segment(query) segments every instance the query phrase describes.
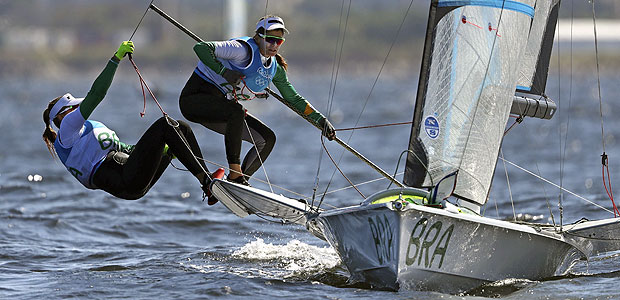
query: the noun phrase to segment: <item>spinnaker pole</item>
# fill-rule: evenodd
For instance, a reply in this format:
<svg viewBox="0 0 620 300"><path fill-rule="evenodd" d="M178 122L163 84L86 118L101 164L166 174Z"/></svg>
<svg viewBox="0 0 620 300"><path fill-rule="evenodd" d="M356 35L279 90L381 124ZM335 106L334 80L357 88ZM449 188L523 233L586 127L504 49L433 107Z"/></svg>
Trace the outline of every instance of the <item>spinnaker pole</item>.
<svg viewBox="0 0 620 300"><path fill-rule="evenodd" d="M404 187L404 185L382 169L346 143L337 137L333 137L335 141L347 150L374 169L376 171L400 187ZM202 39L167 14L155 5L151 3L149 7L165 19L174 25L179 29L198 42L205 42ZM324 129L314 122L302 113L298 112L283 98L271 89L267 88L265 90L271 95L278 100L294 111L300 116L316 127L320 130Z"/></svg>

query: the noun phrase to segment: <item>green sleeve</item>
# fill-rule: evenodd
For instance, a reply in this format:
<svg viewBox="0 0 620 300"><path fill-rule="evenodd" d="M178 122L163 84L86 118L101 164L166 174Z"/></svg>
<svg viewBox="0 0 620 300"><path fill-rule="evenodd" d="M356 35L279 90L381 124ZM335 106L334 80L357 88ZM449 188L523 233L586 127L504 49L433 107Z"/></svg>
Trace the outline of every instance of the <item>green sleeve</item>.
<svg viewBox="0 0 620 300"><path fill-rule="evenodd" d="M117 59L114 55L108 62L104 69L94 82L92 86L87 95L81 104L79 109L84 119L88 119L91 114L97 105L102 101L106 94L111 84L116 70L119 62L118 57Z"/></svg>
<svg viewBox="0 0 620 300"><path fill-rule="evenodd" d="M215 44L212 42L201 42L194 45L194 50L201 62L220 75L224 72L225 68L221 62L216 58L215 53Z"/></svg>
<svg viewBox="0 0 620 300"><path fill-rule="evenodd" d="M322 120L326 118L322 114L315 109L307 100L297 93L297 92L290 82L288 80L286 71L278 64L276 73L272 81L275 86L281 94L284 99L293 107L295 111L302 114L308 116L312 120L318 125L320 125Z"/></svg>

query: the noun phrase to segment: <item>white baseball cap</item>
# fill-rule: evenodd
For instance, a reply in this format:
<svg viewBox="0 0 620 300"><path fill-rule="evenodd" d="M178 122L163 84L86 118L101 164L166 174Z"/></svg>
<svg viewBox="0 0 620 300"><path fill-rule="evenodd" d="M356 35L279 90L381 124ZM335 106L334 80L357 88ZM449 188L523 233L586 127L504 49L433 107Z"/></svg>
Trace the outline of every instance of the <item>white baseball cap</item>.
<svg viewBox="0 0 620 300"><path fill-rule="evenodd" d="M266 18L264 17L259 20L256 25L256 31L257 31L261 28L265 28L265 31L280 29L284 30L285 34L286 33L290 32L285 28L284 22L281 17L275 16L269 16Z"/></svg>
<svg viewBox="0 0 620 300"><path fill-rule="evenodd" d="M51 109L49 114L50 120L52 120L60 113L64 111L61 111L63 107L69 106L78 105L82 102L84 98L77 98L73 97L69 92L61 97Z"/></svg>

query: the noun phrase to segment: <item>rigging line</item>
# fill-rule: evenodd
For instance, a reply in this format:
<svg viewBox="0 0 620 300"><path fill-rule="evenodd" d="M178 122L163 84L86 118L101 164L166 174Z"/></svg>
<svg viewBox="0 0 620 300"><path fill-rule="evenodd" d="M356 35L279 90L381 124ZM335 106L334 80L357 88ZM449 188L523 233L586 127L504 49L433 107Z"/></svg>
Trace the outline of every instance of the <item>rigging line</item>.
<svg viewBox="0 0 620 300"><path fill-rule="evenodd" d="M604 126L603 122L602 103L601 89L600 74L599 59L598 48L598 44L596 24L596 18L595 13L594 0L591 0L592 6L593 27L594 31L595 56L596 61L597 77L598 96L599 104L599 108L601 125L602 145L603 151L603 155L605 155L605 145Z"/></svg>
<svg viewBox="0 0 620 300"><path fill-rule="evenodd" d="M516 221L516 213L513 199L513 195L511 189L511 187L507 170L506 164L505 162L502 148L500 148L500 155L502 159L505 173L508 189L510 201L512 208L514 221ZM498 209L497 206L497 202L496 205L496 210ZM499 215L498 211L497 212Z"/></svg>
<svg viewBox="0 0 620 300"><path fill-rule="evenodd" d="M568 140L568 126L567 128L567 132L564 143L565 143L564 152L560 151L560 187L558 201L558 207L560 214L560 231L563 231L563 202L562 204L563 196L563 180L564 160L565 156L566 144ZM560 24L559 11L558 13L558 17L556 21L557 30L558 34L556 35L555 40L557 41L556 46L557 52L558 80L558 103L562 103L561 100L562 90L561 61L560 59L561 55L560 32ZM562 146L562 130L558 131L560 142L560 149ZM571 48L572 46L572 39L571 41ZM571 33L571 39L572 37L572 32ZM570 109L569 114L570 116Z"/></svg>
<svg viewBox="0 0 620 300"><path fill-rule="evenodd" d="M549 199L547 196L546 190L545 187L541 181L540 183L543 190L543 194L550 213L551 219L552 217L552 222L554 226L554 231L555 229L557 233L557 228L555 222L554 217L549 200ZM538 162L536 162L537 175L540 177L542 177L539 167Z"/></svg>
<svg viewBox="0 0 620 300"><path fill-rule="evenodd" d="M144 98L145 104L146 106L146 96L144 93L144 87L146 87L151 96L153 100L157 105L161 111L168 125L170 125L175 131L175 132L184 144L191 155L195 160L198 166L201 170L208 178L209 180L213 179L210 172L201 165L199 160L192 150L186 139L180 131L178 121L172 118L165 112L153 93L146 82L143 78L140 72L131 55L128 55L128 58L135 70L140 80ZM142 117L144 115L141 113Z"/></svg>
<svg viewBox="0 0 620 300"><path fill-rule="evenodd" d="M344 173L336 163L333 158L330 154L325 145L324 140L325 139L321 138L321 141L324 149L326 153L330 159L334 164L336 168L341 174L355 189L362 197L363 198L365 199L365 197L363 193L361 193L361 192ZM322 197L318 205L319 208L320 206L323 201L324 197Z"/></svg>
<svg viewBox="0 0 620 300"><path fill-rule="evenodd" d="M261 165L259 166L263 169L265 176L266 180L271 192L274 193L272 186L270 182L264 162L262 158L261 157L260 152L257 145L250 128L245 118L244 117L244 122L253 145L257 156ZM243 173L241 176L245 176Z"/></svg>
<svg viewBox="0 0 620 300"><path fill-rule="evenodd" d="M348 5L347 12L344 25L344 29L342 31L342 40L340 41L340 33L342 25L342 20L344 9L344 0L343 1L339 25L338 33L339 33L335 51L334 56L334 64L332 67L332 77L330 83L330 89L328 97L328 116L330 115L333 105L333 100L335 96L335 91L337 84L340 66L341 65L344 46L350 13L352 1L350 0ZM338 57L336 60L336 52L338 52ZM338 49L338 42L340 42L340 47ZM334 72L334 66L335 68L335 75Z"/></svg>
<svg viewBox="0 0 620 300"><path fill-rule="evenodd" d="M364 126L345 128L335 129L335 131L347 131L351 130L364 129L375 128L393 126L402 125L406 125L414 123L411 121L407 121L409 122L403 122L384 124L374 125Z"/></svg>
<svg viewBox="0 0 620 300"><path fill-rule="evenodd" d="M605 183L605 169L609 169L608 161L608 157L605 150L605 141L604 128L602 108L602 100L601 87L599 59L598 48L598 43L596 23L595 7L594 0L592 0L592 13L594 34L594 38L596 59L597 81L598 92L599 108L601 124L601 136L602 148L603 152L601 156L602 157L603 171L603 184L607 192L612 204L614 211L614 218L618 210L614 201L613 193L611 193L611 181L608 176L609 184L609 191L607 191L607 187Z"/></svg>
<svg viewBox="0 0 620 300"><path fill-rule="evenodd" d="M430 180L431 182L431 186L434 186L433 180L428 169L428 166L423 163L422 160L414 151L408 149L403 151L402 151L400 155L399 154L399 159L396 165L395 171L393 176L392 177L392 178L396 178L397 174L398 175L404 174L404 172L398 173L398 170L403 154L408 153L408 154L412 154L424 168L426 174ZM390 183L386 189L389 189L394 182L390 180ZM400 187L404 189L404 185Z"/></svg>
<svg viewBox="0 0 620 300"><path fill-rule="evenodd" d="M564 172L568 139L570 125L572 101L573 75L573 36L574 6L574 2L571 2L571 12L570 35L569 62L570 60L569 83L569 98L568 111L566 125L566 133L564 137L564 144L562 148L562 137L561 130L559 131L560 137L561 156L560 159L560 187L563 187ZM563 199L564 195L561 188L558 198L560 214L560 231L563 231ZM559 56L558 53L558 87L560 87L561 83ZM559 40L559 17L558 20L558 41L557 45L559 50L560 45ZM561 95L561 89L559 89L558 98L558 102L561 103L560 99Z"/></svg>
<svg viewBox="0 0 620 300"><path fill-rule="evenodd" d="M392 177L395 178L397 173L398 173L398 170L403 154L407 153L411 153L412 155L416 155L417 158L417 156L414 152L408 149L403 151L402 151L397 162L394 174ZM390 182L386 189L389 189L391 186L393 182L391 180Z"/></svg>
<svg viewBox="0 0 620 300"><path fill-rule="evenodd" d="M574 0L571 4L571 12L570 35L570 47L569 54L570 58L569 85L569 98L568 111L566 125L566 133L564 139L563 149L561 149L560 170L560 187L563 187L564 172L569 132L571 116L572 100L573 78L573 38L574 6ZM558 196L560 216L560 231L563 232L563 200L564 196L563 189L560 189L560 192ZM558 31L558 40L557 44L558 48L558 88L561 84L559 53L560 48L559 35L560 30L559 27L559 17L557 21ZM558 102L561 103L560 99L561 95L561 88L558 94ZM560 131L560 147L562 145L561 129Z"/></svg>
<svg viewBox="0 0 620 300"><path fill-rule="evenodd" d="M328 98L328 116L330 115L333 103L333 99L337 82L344 46L350 13L352 1L349 0L349 4L347 10L344 26L342 33L342 40L340 43L340 49L338 59L334 61L335 65L336 63L335 74L333 78L333 87L331 93L331 98L332 99ZM332 173L323 193L323 198L322 196L319 203L322 203L327 192L333 180L336 173L337 169L335 168ZM340 164L345 153L345 150L343 149L336 165ZM342 16L344 9L341 10L340 24L342 24ZM340 35L340 25L339 26L339 37ZM350 136L347 141L348 143L350 140ZM313 198L312 204L314 204L314 200ZM321 136L321 140L323 144L323 141ZM336 51L339 49L336 47ZM320 207L320 204L317 206ZM343 4L344 7L344 1Z"/></svg>
<svg viewBox="0 0 620 300"><path fill-rule="evenodd" d="M377 82L380 77L382 71L396 42L410 10L414 1L415 0L411 0L411 1L408 7L396 33L389 48L388 52L385 57L378 73L372 85L368 95L355 123L354 127L356 127L359 123L372 94ZM354 133L354 129L349 136L347 143L350 141ZM344 155L344 149L338 161L339 163ZM333 174L332 172L332 180L335 173L335 169ZM346 31L346 25L345 27L345 33Z"/></svg>
<svg viewBox="0 0 620 300"><path fill-rule="evenodd" d="M266 0L265 5L265 7L263 19L264 30L264 34L267 35L267 29L268 27L267 20L268 6L269 0ZM267 44L263 43L263 49L262 49L265 54L266 52L266 45Z"/></svg>
<svg viewBox="0 0 620 300"><path fill-rule="evenodd" d="M387 180L387 178L383 177L379 177L368 181L356 184L355 186L359 187L360 186L376 182L382 180ZM332 194L338 192L339 192L353 188L353 186L347 186L327 192L325 193L328 194ZM401 172L396 175L401 175L405 173L403 172ZM332 207L333 207L335 208L336 207L332 205ZM328 205L330 204L325 204Z"/></svg>
<svg viewBox="0 0 620 300"><path fill-rule="evenodd" d="M333 91L335 85L334 78L336 71L338 52L338 46L340 43L340 34L341 30L344 11L344 6L345 0L342 1L339 24L338 31L338 36L336 45L335 45L330 83L327 100L328 100L327 107L327 118L331 115L331 107L333 96ZM319 153L319 157L317 166L317 170L313 187L312 204L314 204L316 193L319 187L320 177L320 172L322 163L323 153L322 147ZM339 61L338 63L338 70L339 68ZM341 50L343 47L341 45ZM351 1L348 3L351 4Z"/></svg>
<svg viewBox="0 0 620 300"><path fill-rule="evenodd" d="M133 32L130 37L129 40L133 40L132 39L137 30L141 24L141 23L148 12L149 9L151 4L155 1L153 0L151 0L145 11L143 15L139 21Z"/></svg>
<svg viewBox="0 0 620 300"><path fill-rule="evenodd" d="M367 105L368 104L375 87L386 64L388 59L401 31L410 10L414 1L412 0L409 5L393 39L388 51L383 61L379 71L372 85L368 95L360 112L356 121L355 126L357 126ZM352 132L351 136L354 134Z"/></svg>
<svg viewBox="0 0 620 300"><path fill-rule="evenodd" d="M609 172L609 168L603 165L602 172L603 186L609 198L611 199L614 213L614 217L617 217L617 214L618 210L616 206L613 198L613 194L611 188L611 181ZM607 171L607 178L606 180L605 171ZM607 186L609 183L609 189L608 186Z"/></svg>
<svg viewBox="0 0 620 300"><path fill-rule="evenodd" d="M565 188L559 186L558 184L554 183L547 179L539 176L532 172L506 159L500 157L499 160L500 159L517 168L535 177L536 178L541 180L572 195L599 208L610 213L612 213L612 211L596 203Z"/></svg>

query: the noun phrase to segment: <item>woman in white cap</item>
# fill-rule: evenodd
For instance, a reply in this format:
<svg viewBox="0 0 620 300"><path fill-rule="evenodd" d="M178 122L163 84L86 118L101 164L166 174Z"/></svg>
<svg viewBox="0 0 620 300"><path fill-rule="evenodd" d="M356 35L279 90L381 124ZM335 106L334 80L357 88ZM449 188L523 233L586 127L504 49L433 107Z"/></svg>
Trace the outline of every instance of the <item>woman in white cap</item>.
<svg viewBox="0 0 620 300"><path fill-rule="evenodd" d="M323 134L330 139L335 138L335 130L328 120L319 112L314 109L311 104L298 94L287 78L287 63L278 52L285 39L284 34L288 32L279 16L268 15L257 22L254 36L236 38L226 41L198 43L193 47L200 61L180 94L179 104L181 112L187 120L198 123L225 136L226 155L230 170L227 180L247 185L247 181L271 152L276 140L274 132L257 118L247 112L238 101L251 99L255 97L266 98L265 88L272 82L286 100L295 110L307 116L323 129ZM255 144L249 151L241 164L240 157L242 139Z"/></svg>
<svg viewBox="0 0 620 300"><path fill-rule="evenodd" d="M116 133L99 122L87 119L103 99L111 83L119 63L127 53L133 53L134 46L130 40L122 43L118 50L95 81L85 98L75 98L68 93L49 102L47 109L43 113L43 119L46 127L43 135L43 139L53 157L57 156L73 176L87 188L103 190L117 197L125 199L138 199L145 195L151 187L159 178L174 156L198 179L207 195L210 178L207 168L201 160L202 154L191 129L185 122L179 121L178 130L169 125L164 117L154 122L135 145L128 145L120 141ZM52 128L51 123L55 124L58 133Z"/></svg>

